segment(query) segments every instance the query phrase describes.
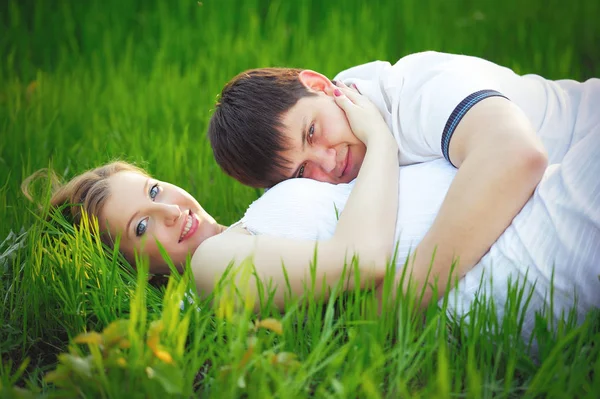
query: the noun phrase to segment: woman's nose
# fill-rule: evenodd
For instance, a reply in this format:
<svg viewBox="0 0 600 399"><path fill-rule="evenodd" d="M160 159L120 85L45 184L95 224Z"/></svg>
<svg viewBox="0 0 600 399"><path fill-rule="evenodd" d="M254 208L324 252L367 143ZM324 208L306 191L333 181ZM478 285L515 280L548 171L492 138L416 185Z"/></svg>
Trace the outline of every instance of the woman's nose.
<svg viewBox="0 0 600 399"><path fill-rule="evenodd" d="M172 204L156 203L157 210L159 214L163 219L165 223L170 226L174 224L178 221L182 214L182 212L179 206Z"/></svg>

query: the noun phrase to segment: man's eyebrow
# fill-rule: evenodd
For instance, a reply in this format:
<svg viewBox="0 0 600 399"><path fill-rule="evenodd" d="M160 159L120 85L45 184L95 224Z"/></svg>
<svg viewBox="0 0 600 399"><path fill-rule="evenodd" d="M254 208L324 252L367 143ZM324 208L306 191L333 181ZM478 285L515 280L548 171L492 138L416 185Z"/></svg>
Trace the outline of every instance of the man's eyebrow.
<svg viewBox="0 0 600 399"><path fill-rule="evenodd" d="M306 145L307 135L307 120L306 116L302 118L301 137L301 144L302 150L301 148L302 153L304 153ZM291 178L294 178L298 176L299 171L302 166L302 164L300 164L297 169L293 172L293 174Z"/></svg>
<svg viewBox="0 0 600 399"><path fill-rule="evenodd" d="M126 227L126 234L129 235L130 233L130 227L132 222L137 216L139 212L139 210L134 213L134 214L129 220ZM143 195L146 196L148 190L147 190L150 180L150 178L147 178L145 183L143 187Z"/></svg>
<svg viewBox="0 0 600 399"><path fill-rule="evenodd" d="M302 122L301 134L302 146L302 151L304 151L306 146L307 134L307 120L306 116L304 116Z"/></svg>

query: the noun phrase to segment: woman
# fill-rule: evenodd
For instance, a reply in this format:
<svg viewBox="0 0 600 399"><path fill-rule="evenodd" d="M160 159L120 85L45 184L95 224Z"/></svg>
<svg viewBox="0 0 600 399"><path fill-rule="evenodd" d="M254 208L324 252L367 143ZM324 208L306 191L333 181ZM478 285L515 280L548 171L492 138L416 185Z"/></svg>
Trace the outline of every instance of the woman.
<svg viewBox="0 0 600 399"><path fill-rule="evenodd" d="M392 255L395 218L397 207L398 167L398 149L390 132L376 108L365 98L347 89L338 89L333 93L334 101L345 111L355 133L369 148L362 169L334 233L326 239L297 240L280 237L253 236L239 224L227 228L218 224L198 203L193 197L179 187L153 179L141 170L124 163L113 163L82 174L58 189L51 200L53 206L58 207L68 204L82 204L63 209L75 224L80 223L83 209L89 217L97 217L104 242L110 243L120 236L120 249L129 261L134 262L136 250L148 256L152 273L169 273L168 268L159 251L157 241L163 246L177 267L182 268L188 256L193 255L191 265L199 291L210 292L233 260L239 262L251 256L257 273L264 281L282 288L277 290L273 299L276 305L283 307L288 282L293 294L302 295L306 284L311 278L310 263L318 246L319 264L315 278L316 286L335 285L344 273L344 264L355 256L360 258L361 286L368 286L380 283L386 272L386 265ZM356 282L349 269L343 285L350 290ZM367 207L375 192L380 199L377 207ZM23 191L28 195L28 186L36 175L32 176L23 183ZM256 291L256 285L249 284L247 290ZM388 169L392 172L383 176L379 171ZM281 269L282 262L286 267L287 274Z"/></svg>

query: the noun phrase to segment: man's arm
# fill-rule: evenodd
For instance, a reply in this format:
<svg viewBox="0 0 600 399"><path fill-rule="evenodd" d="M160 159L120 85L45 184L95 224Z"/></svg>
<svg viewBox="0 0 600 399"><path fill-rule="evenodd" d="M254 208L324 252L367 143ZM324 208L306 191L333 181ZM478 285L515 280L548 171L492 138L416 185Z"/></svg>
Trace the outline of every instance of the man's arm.
<svg viewBox="0 0 600 399"><path fill-rule="evenodd" d="M416 249L414 263L411 257L408 273L412 272L412 283L418 292L427 283L423 305L438 297L432 290L431 283L437 279L438 289L437 295L443 295L450 273L451 264L458 256L458 262L452 277L461 277L477 263L499 237L531 196L546 169L547 159L546 153L531 124L520 108L503 97L490 97L482 100L470 108L458 123L449 141L448 154L450 160L458 170L433 225ZM407 278L404 283L404 290L408 282Z"/></svg>

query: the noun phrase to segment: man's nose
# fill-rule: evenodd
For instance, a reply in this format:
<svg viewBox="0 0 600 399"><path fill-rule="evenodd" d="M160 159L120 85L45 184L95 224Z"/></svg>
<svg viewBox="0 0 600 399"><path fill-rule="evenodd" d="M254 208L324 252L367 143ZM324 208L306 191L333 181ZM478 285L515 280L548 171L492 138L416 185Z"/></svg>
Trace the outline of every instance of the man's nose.
<svg viewBox="0 0 600 399"><path fill-rule="evenodd" d="M314 153L315 157L314 162L321 167L322 170L327 173L330 173L334 171L336 167L336 152L334 148L326 148L320 147L322 148L316 148Z"/></svg>
<svg viewBox="0 0 600 399"><path fill-rule="evenodd" d="M169 226L174 225L178 221L182 214L180 207L178 205L170 204L159 203L155 203L156 207L155 210L158 216L163 219L166 225Z"/></svg>

